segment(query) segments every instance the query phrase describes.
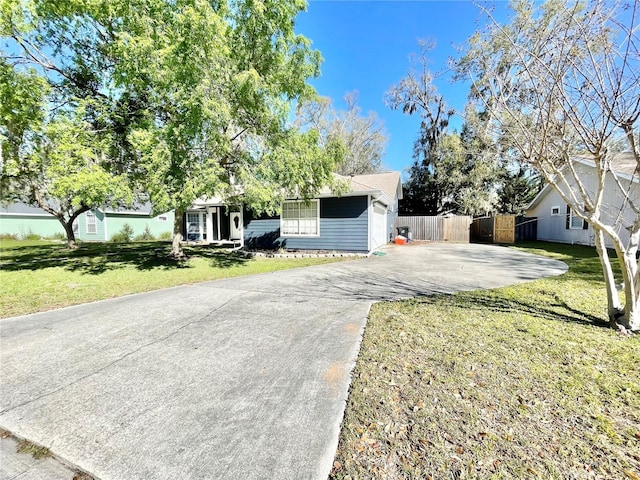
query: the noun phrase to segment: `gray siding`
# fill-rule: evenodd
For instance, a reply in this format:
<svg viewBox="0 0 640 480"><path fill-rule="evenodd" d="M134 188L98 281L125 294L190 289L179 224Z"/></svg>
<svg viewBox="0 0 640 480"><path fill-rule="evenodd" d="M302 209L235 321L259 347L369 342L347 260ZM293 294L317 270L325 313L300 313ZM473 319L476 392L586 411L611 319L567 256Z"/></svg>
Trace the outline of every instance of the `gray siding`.
<svg viewBox="0 0 640 480"><path fill-rule="evenodd" d="M367 197L363 196L356 197L328 198L320 199L320 236L314 237L286 237L280 236L280 217L268 217L252 218L249 212L245 213L244 237L245 245L250 248L256 248L275 249L279 248L313 250L335 250L361 252L368 251L368 230Z"/></svg>

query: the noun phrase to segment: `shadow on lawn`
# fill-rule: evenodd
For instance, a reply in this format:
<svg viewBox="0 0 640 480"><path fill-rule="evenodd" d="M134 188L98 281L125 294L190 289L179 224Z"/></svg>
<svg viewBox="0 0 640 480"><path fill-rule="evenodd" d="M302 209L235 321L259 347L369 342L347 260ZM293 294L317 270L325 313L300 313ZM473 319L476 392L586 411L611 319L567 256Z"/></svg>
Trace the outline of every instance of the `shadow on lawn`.
<svg viewBox="0 0 640 480"><path fill-rule="evenodd" d="M477 304L495 312L517 312L537 318L547 320L551 320L597 326L608 327L608 323L602 318L580 311L569 306L566 302L555 296L556 303L546 306L542 306L538 303L532 304L522 300L507 299L501 298L479 298L475 300Z"/></svg>
<svg viewBox="0 0 640 480"><path fill-rule="evenodd" d="M188 262L189 257L198 257L208 259L213 268L229 268L246 264L252 258L210 246L185 246L184 251L188 260L174 260L169 256L171 245L165 242L139 242L135 243L82 243L76 250L71 250L60 244L10 247L3 249L0 264L0 268L6 271L31 270L38 270L55 267L63 267L67 270L96 275L109 271L132 266L139 270L146 271L161 269L182 269L191 268Z"/></svg>
<svg viewBox="0 0 640 480"><path fill-rule="evenodd" d="M499 313L520 314L546 320L609 328L609 325L605 318L596 316L570 307L567 303L555 296L555 303L545 305L538 303L529 303L524 300L509 298L504 298L493 295L484 296L476 294L467 295L463 293L458 295L440 295L415 299L418 303L462 308L470 310L489 311Z"/></svg>

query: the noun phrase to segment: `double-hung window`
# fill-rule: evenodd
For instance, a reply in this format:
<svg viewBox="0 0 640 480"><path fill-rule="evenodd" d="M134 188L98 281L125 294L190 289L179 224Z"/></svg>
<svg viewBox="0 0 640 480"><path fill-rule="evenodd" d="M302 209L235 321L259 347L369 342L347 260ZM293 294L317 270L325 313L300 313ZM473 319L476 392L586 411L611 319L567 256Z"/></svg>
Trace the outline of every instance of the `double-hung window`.
<svg viewBox="0 0 640 480"><path fill-rule="evenodd" d="M282 206L281 223L281 235L286 236L319 236L319 200L315 199L308 202L296 200L294 201L284 201Z"/></svg>
<svg viewBox="0 0 640 480"><path fill-rule="evenodd" d="M86 233L89 234L96 234L97 232L97 228L96 217L94 213L90 211L89 210L86 214Z"/></svg>

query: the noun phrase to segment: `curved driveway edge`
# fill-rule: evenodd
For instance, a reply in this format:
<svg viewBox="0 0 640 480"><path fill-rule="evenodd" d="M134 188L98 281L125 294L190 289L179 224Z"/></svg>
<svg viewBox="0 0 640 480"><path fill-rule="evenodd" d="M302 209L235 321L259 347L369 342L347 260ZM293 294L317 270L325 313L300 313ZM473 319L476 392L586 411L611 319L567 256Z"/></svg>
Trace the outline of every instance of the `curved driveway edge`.
<svg viewBox="0 0 640 480"><path fill-rule="evenodd" d="M241 478L246 479L326 479L332 464L353 369L370 306L376 301L502 286L564 273L566 264L502 247L468 244L430 244L389 248L385 256L216 281L140 294L49 312L0 320L0 357L2 388L0 395L0 427L48 448L61 460L103 479Z"/></svg>

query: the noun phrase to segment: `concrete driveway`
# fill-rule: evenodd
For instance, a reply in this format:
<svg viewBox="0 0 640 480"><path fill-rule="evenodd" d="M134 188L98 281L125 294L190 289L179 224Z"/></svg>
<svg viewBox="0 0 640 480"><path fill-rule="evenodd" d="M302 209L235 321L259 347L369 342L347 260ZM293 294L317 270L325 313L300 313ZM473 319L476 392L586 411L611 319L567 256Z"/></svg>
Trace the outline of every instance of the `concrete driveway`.
<svg viewBox="0 0 640 480"><path fill-rule="evenodd" d="M501 247L466 244L431 244L390 248L386 256L191 285L93 303L45 313L0 320L1 374L0 427L51 449L57 458L100 479L326 479L333 460L350 379L369 309L374 301L507 285L565 272L565 264Z"/></svg>

